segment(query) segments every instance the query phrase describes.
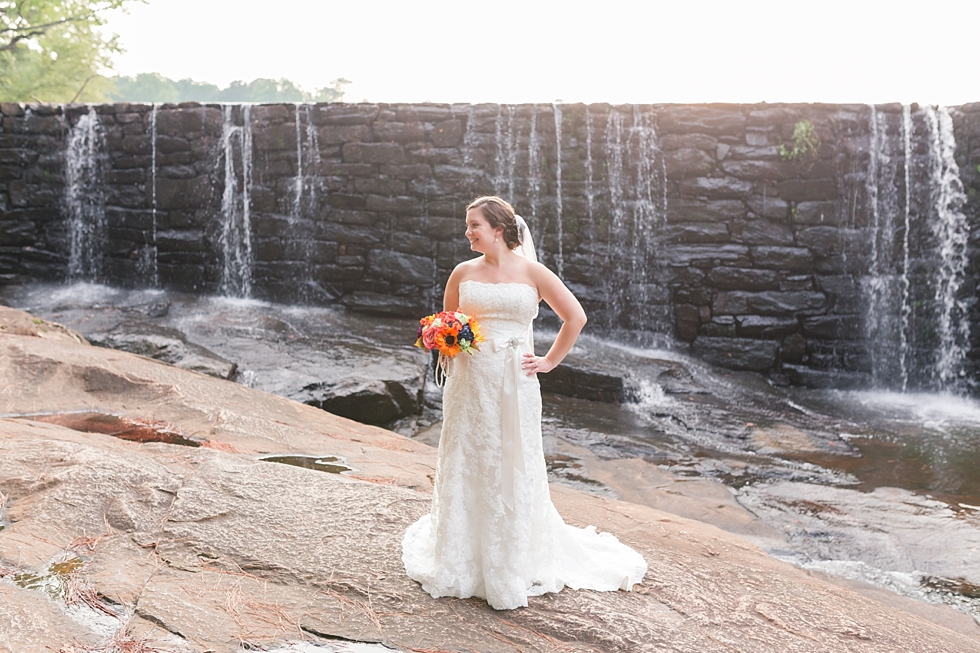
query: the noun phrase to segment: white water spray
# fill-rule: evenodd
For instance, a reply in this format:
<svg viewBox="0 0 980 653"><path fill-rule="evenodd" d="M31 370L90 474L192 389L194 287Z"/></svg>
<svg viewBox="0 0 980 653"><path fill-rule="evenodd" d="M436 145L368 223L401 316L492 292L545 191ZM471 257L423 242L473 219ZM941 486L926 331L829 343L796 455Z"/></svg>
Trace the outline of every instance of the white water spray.
<svg viewBox="0 0 980 653"><path fill-rule="evenodd" d="M98 277L102 272L102 261L107 240L104 187L106 167L105 138L103 129L94 107L90 107L88 112L79 118L70 133L66 154L66 202L68 210L68 226L70 247L68 269L69 279L73 281Z"/></svg>

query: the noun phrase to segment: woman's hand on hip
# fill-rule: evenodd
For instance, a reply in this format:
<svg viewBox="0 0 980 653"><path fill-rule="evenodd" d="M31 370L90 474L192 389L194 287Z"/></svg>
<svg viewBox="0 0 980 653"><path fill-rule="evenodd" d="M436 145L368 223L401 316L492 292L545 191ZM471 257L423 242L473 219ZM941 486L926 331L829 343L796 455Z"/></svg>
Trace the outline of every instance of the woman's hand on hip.
<svg viewBox="0 0 980 653"><path fill-rule="evenodd" d="M555 365L546 357L539 357L529 353L524 353L521 365L522 369L526 372L527 376L531 376L538 373L546 373L554 369Z"/></svg>

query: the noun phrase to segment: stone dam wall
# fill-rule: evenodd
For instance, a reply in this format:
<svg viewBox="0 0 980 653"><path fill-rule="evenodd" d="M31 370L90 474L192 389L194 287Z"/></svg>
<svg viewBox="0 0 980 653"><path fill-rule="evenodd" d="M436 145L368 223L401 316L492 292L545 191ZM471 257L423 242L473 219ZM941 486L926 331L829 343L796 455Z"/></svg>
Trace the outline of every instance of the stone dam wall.
<svg viewBox="0 0 980 653"><path fill-rule="evenodd" d="M976 303L980 228L980 103L947 108L913 105L537 105L335 104L295 105L0 105L0 284L42 280L86 280L314 304L341 304L354 310L418 316L439 308L442 285L454 265L472 255L463 236L463 207L478 194L496 193L510 200L531 225L541 260L561 276L587 307L591 334L625 342L680 345L713 364L765 373L775 382L816 386L975 391L980 355L980 308Z"/></svg>

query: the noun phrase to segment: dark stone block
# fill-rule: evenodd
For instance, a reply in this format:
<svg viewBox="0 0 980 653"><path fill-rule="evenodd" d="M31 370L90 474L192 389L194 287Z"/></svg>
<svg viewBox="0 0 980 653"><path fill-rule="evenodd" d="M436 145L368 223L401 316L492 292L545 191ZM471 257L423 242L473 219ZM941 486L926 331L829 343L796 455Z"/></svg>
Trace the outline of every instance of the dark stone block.
<svg viewBox="0 0 980 653"><path fill-rule="evenodd" d="M779 290L785 291L810 290L814 290L814 284L812 276L808 275L790 275L779 280Z"/></svg>
<svg viewBox="0 0 980 653"><path fill-rule="evenodd" d="M432 284L435 277L436 269L435 262L430 258L386 250L374 250L369 253L369 271L389 281L424 286L428 286Z"/></svg>
<svg viewBox="0 0 980 653"><path fill-rule="evenodd" d="M338 176L345 177L370 176L378 174L378 166L370 164L364 164L344 163L328 160L322 160L316 172L321 176L326 177Z"/></svg>
<svg viewBox="0 0 980 653"><path fill-rule="evenodd" d="M741 337L769 339L777 339L799 331L800 327L799 321L794 318L749 315L736 317L737 327L737 335Z"/></svg>
<svg viewBox="0 0 980 653"><path fill-rule="evenodd" d="M714 157L700 149L690 148L682 148L665 153L667 177L673 179L679 177L703 175L709 173L715 165Z"/></svg>
<svg viewBox="0 0 980 653"><path fill-rule="evenodd" d="M726 222L736 218L744 217L746 213L745 205L741 201L735 200L727 200L709 201L689 199L679 199L668 202L667 211L667 221L671 223L686 222Z"/></svg>
<svg viewBox="0 0 980 653"><path fill-rule="evenodd" d="M755 196L747 200L746 203L751 212L760 217L783 222L787 221L790 214L790 206L788 202L777 197L771 197L767 193L761 196Z"/></svg>
<svg viewBox="0 0 980 653"><path fill-rule="evenodd" d="M736 324L734 316L722 316L716 315L712 317L711 321L702 325L699 330L699 336L733 338L736 332Z"/></svg>
<svg viewBox="0 0 980 653"><path fill-rule="evenodd" d="M379 220L380 216L377 212L370 211L348 210L335 209L330 211L327 217L328 220L339 223L353 225L372 226Z"/></svg>
<svg viewBox="0 0 980 653"><path fill-rule="evenodd" d="M787 200L801 202L824 200L834 200L837 196L837 191L834 179L813 179L807 180L791 179L777 183L775 191L778 196Z"/></svg>
<svg viewBox="0 0 980 653"><path fill-rule="evenodd" d="M697 177L680 180L680 188L683 193L710 199L736 199L743 198L751 194L753 187L751 183L730 177L718 178L710 177Z"/></svg>
<svg viewBox="0 0 980 653"><path fill-rule="evenodd" d="M329 197L330 206L341 209L364 209L366 206L366 197L362 195L358 195L337 193L331 193Z"/></svg>
<svg viewBox="0 0 980 653"><path fill-rule="evenodd" d="M827 300L823 293L812 291L795 291L791 292L773 291L752 292L738 291L718 292L712 306L715 315L743 315L747 314L785 316L807 313L811 314L822 311L826 308Z"/></svg>
<svg viewBox="0 0 980 653"><path fill-rule="evenodd" d="M403 143L418 142L424 140L426 135L424 125L417 122L408 123L396 122L387 122L375 121L372 126L373 132L377 140L383 142L394 142Z"/></svg>
<svg viewBox="0 0 980 653"><path fill-rule="evenodd" d="M344 163L401 164L405 162L405 152L403 147L396 143L367 143L352 142L344 144L342 149Z"/></svg>
<svg viewBox="0 0 980 653"><path fill-rule="evenodd" d="M435 147L440 148L445 148L456 147L461 141L463 134L463 126L461 121L457 119L450 119L435 124L429 135L430 140Z"/></svg>
<svg viewBox="0 0 980 653"><path fill-rule="evenodd" d="M665 231L665 240L669 243L719 243L728 242L731 238L726 223L682 223L674 225L668 225Z"/></svg>
<svg viewBox="0 0 980 653"><path fill-rule="evenodd" d="M813 267L813 257L808 249L796 247L762 246L751 247L751 257L756 267L780 270L786 272L804 272L811 271Z"/></svg>
<svg viewBox="0 0 980 653"><path fill-rule="evenodd" d="M407 192L406 181L392 178L380 176L362 177L355 178L354 185L356 192L361 193L367 193L392 196L397 195L403 195Z"/></svg>
<svg viewBox="0 0 980 653"><path fill-rule="evenodd" d="M794 176L794 172L781 162L761 160L732 160L721 163L721 168L726 174L739 179L750 181L776 181L786 179Z"/></svg>
<svg viewBox="0 0 980 653"><path fill-rule="evenodd" d="M778 290L778 273L773 270L758 270L751 268L740 268L720 266L714 268L708 273L707 280L709 284L716 288L724 290Z"/></svg>
<svg viewBox="0 0 980 653"><path fill-rule="evenodd" d="M210 180L206 177L199 177L191 179L158 178L156 187L157 201L157 208L161 210L180 209L188 209L208 205L212 192Z"/></svg>
<svg viewBox="0 0 980 653"><path fill-rule="evenodd" d="M725 263L731 264L748 263L748 248L743 246L726 244L724 245L698 245L676 246L668 248L665 254L665 262L669 265L719 265Z"/></svg>
<svg viewBox="0 0 980 653"><path fill-rule="evenodd" d="M321 146L340 145L350 142L358 142L370 140L372 135L371 128L367 125L328 125L319 128L318 133L319 142Z"/></svg>
<svg viewBox="0 0 980 653"><path fill-rule="evenodd" d="M767 220L758 219L754 220L734 220L731 224L731 231L733 238L736 242L753 245L792 245L794 241L792 230L789 225Z"/></svg>
<svg viewBox="0 0 980 653"><path fill-rule="evenodd" d="M832 339L840 339L847 340L864 338L864 325L862 315L846 315L832 316L828 315L807 318L803 319L803 333L809 338Z"/></svg>
<svg viewBox="0 0 980 653"><path fill-rule="evenodd" d="M686 304L682 304L675 307L675 333L680 340L688 342L693 341L697 335L700 324L700 314L697 306Z"/></svg>
<svg viewBox="0 0 980 653"><path fill-rule="evenodd" d="M157 233L157 248L162 252L186 252L193 251L202 252L207 251L207 245L202 232L197 230L179 231L162 231Z"/></svg>
<svg viewBox="0 0 980 653"><path fill-rule="evenodd" d="M379 106L375 104L322 103L315 106L313 117L315 123L321 125L346 125L369 124L377 118L380 110Z"/></svg>
<svg viewBox="0 0 980 653"><path fill-rule="evenodd" d="M433 166L422 163L413 163L415 164L391 165L382 165L380 169L381 174L401 179L416 180L431 178L433 173Z"/></svg>
<svg viewBox="0 0 980 653"><path fill-rule="evenodd" d="M661 149L667 152L690 148L702 150L707 153L713 155L717 152L718 141L714 137L703 134L698 134L664 134L661 138Z"/></svg>
<svg viewBox="0 0 980 653"><path fill-rule="evenodd" d="M700 133L732 135L740 135L744 130L746 122L746 117L733 108L721 107L678 105L672 105L661 110L658 115L658 123L660 131L672 133Z"/></svg>
<svg viewBox="0 0 980 653"><path fill-rule="evenodd" d="M407 214L420 214L422 210L421 204L416 197L385 197L378 195L368 195L366 199L366 207L368 210Z"/></svg>
<svg viewBox="0 0 980 653"><path fill-rule="evenodd" d="M806 354L807 341L800 333L795 333L783 338L780 349L780 357L783 362L796 364L802 362Z"/></svg>
<svg viewBox="0 0 980 653"><path fill-rule="evenodd" d="M773 341L737 338L698 337L691 345L691 351L695 356L712 364L735 370L744 370L760 372L768 371L775 365L778 343Z"/></svg>

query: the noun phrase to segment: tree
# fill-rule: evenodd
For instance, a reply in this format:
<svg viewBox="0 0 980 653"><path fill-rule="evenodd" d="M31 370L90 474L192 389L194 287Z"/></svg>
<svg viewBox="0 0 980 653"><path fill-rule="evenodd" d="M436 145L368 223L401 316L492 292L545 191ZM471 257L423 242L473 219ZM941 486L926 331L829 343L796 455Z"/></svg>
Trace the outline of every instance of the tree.
<svg viewBox="0 0 980 653"><path fill-rule="evenodd" d="M175 81L156 73L141 73L135 77L115 77L110 80L115 88L108 94L113 101L171 103L192 101L237 103L244 102L335 102L343 100L344 86L352 82L342 78L334 80L330 86L316 89L313 93L305 91L295 83L285 78L277 80L260 78L248 83L238 80L231 82L228 87L221 89L213 84L185 79Z"/></svg>
<svg viewBox="0 0 980 653"><path fill-rule="evenodd" d="M111 66L110 56L119 51L117 37L104 35L100 29L104 24L103 12L121 7L134 0L0 0L0 99L11 101L45 101L49 102L102 101L111 84L98 73Z"/></svg>

